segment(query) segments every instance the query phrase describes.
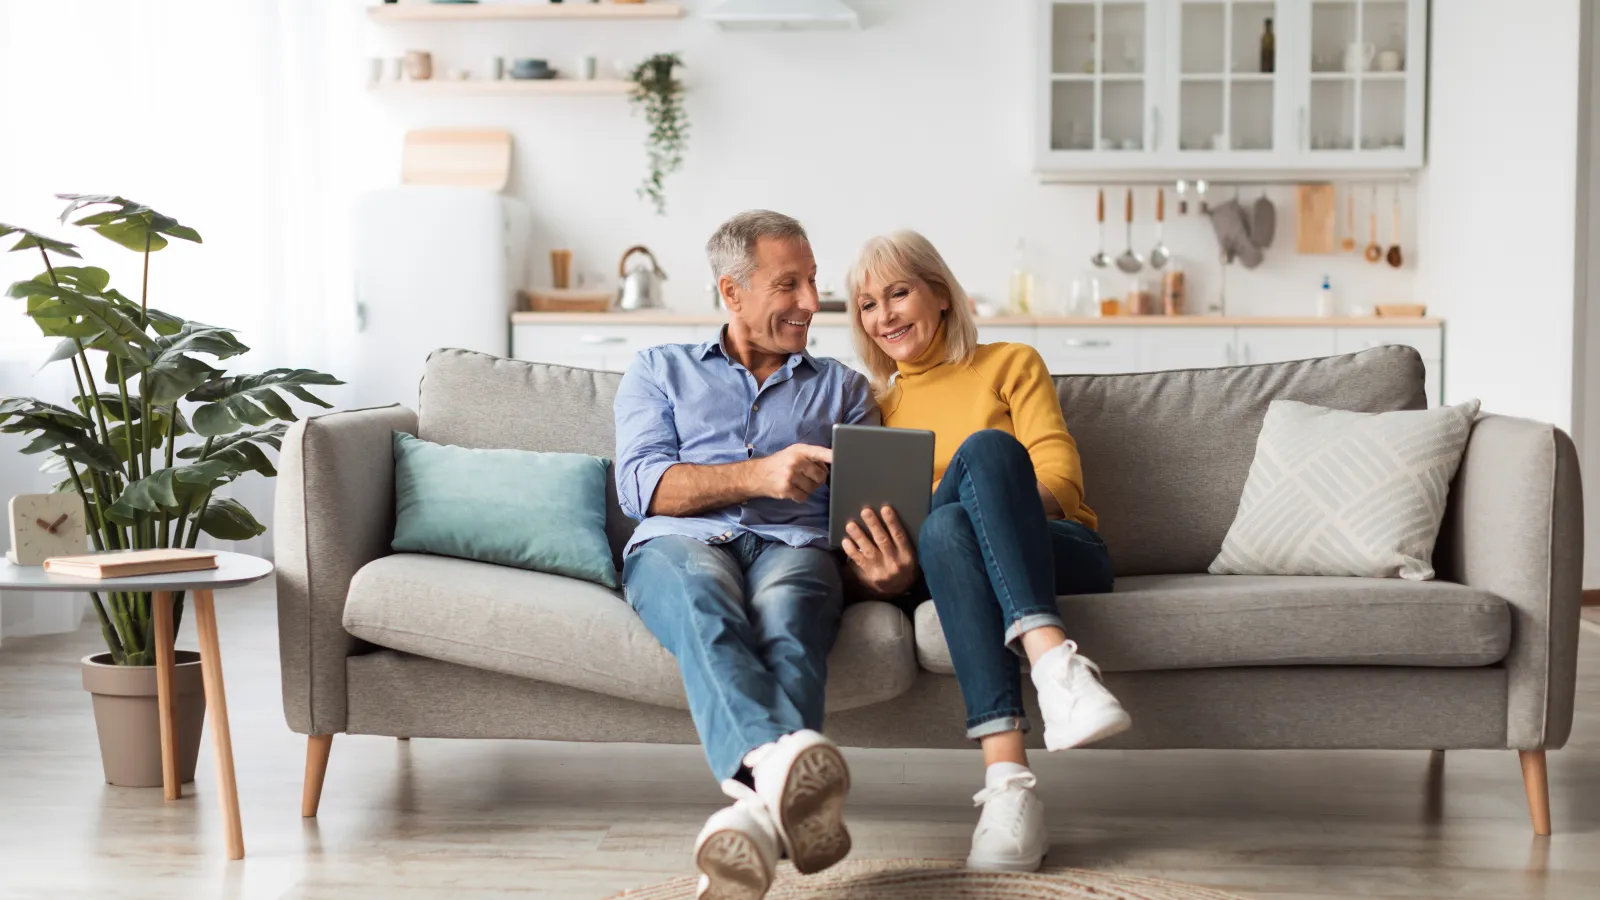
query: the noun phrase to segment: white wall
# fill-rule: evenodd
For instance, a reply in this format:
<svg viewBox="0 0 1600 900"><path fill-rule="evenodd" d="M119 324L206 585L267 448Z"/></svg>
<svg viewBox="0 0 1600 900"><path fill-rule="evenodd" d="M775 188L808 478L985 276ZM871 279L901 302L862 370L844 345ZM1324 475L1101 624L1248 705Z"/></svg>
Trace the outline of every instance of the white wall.
<svg viewBox="0 0 1600 900"><path fill-rule="evenodd" d="M1421 255L1418 288L1433 309L1447 319L1444 388L1448 399L1482 398L1486 410L1535 418L1572 428L1577 119L1579 76L1579 0L1545 0L1517 5L1515 16L1499 0L1451 0L1432 4L1428 165L1419 181Z"/></svg>
<svg viewBox="0 0 1600 900"><path fill-rule="evenodd" d="M1585 486L1586 588L1600 588L1600 117L1593 106L1600 100L1600 60L1595 59L1600 43L1600 19L1591 3L1584 5L1580 115L1579 198L1577 248L1577 289L1574 343L1574 436L1580 453L1581 467L1589 475Z"/></svg>
<svg viewBox="0 0 1600 900"><path fill-rule="evenodd" d="M857 33L729 34L699 16L714 0L692 0L684 20L646 23L533 23L367 26L367 54L394 55L410 47L433 51L437 70L461 66L481 75L490 56L543 56L567 70L586 52L609 63L674 49L684 54L691 134L685 171L669 180L669 216L658 219L633 193L643 168L643 121L629 114L626 98L421 98L374 94L372 112L379 126L367 144L372 163L393 178L402 131L418 126L509 126L517 141L512 191L533 203L537 219L538 279L547 284L549 247L572 247L580 270L613 274L620 251L637 242L651 246L669 274L668 304L686 310L709 309L708 276L701 248L717 223L739 210L762 205L796 215L811 232L824 283L840 287L852 254L864 239L883 230L910 226L928 233L972 293L1002 300L1018 237L1035 249L1043 296L1064 299L1067 279L1085 269L1096 244L1091 188L1040 185L1031 173L1032 0L916 0L851 0L867 27ZM1325 272L1352 304L1411 300L1414 268L1395 271L1349 258L1299 258L1293 254L1292 190L1277 187L1279 245L1257 271L1229 270L1229 313L1314 314L1314 292ZM1220 290L1216 245L1207 220L1194 216L1168 224L1167 241L1191 266L1192 296L1206 304ZM1142 190L1134 243L1143 251L1154 245L1153 189ZM1407 188L1405 246L1415 249L1412 191ZM1120 218L1106 230L1114 254L1125 245ZM1388 188L1381 199L1380 236L1388 242ZM1364 243L1367 193L1357 210ZM1120 217L1122 193L1114 193L1107 205Z"/></svg>

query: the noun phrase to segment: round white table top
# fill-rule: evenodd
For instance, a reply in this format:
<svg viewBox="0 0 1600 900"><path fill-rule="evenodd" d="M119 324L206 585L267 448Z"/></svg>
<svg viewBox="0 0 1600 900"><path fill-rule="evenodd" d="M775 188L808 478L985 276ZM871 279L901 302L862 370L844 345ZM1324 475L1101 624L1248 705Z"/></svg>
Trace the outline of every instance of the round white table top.
<svg viewBox="0 0 1600 900"><path fill-rule="evenodd" d="M216 553L217 569L102 579L93 579L46 572L42 566L16 566L0 555L0 590L85 592L90 591L152 591L217 590L250 584L270 575L275 567L270 561L250 555L227 551L206 551Z"/></svg>

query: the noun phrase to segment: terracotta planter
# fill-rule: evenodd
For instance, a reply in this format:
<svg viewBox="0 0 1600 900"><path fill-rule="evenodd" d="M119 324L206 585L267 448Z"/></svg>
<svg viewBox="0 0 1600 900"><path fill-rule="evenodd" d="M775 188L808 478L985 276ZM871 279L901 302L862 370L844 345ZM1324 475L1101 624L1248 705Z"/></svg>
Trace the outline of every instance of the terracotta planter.
<svg viewBox="0 0 1600 900"><path fill-rule="evenodd" d="M154 666L113 666L108 652L84 657L81 661L83 687L91 693L106 781L113 785L133 787L161 787L162 774L156 674ZM175 656L174 689L175 729L180 783L193 782L204 720L205 703L199 653L179 650Z"/></svg>

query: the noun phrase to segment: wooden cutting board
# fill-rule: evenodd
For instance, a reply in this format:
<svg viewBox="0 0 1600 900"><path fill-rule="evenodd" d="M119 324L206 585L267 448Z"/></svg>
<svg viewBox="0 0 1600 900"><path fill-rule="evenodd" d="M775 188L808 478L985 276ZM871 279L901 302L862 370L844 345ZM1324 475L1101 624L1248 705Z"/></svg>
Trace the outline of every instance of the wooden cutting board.
<svg viewBox="0 0 1600 900"><path fill-rule="evenodd" d="M430 129L409 131L404 138L401 180L403 184L473 187L496 191L503 190L509 181L512 140L509 131L496 129Z"/></svg>
<svg viewBox="0 0 1600 900"><path fill-rule="evenodd" d="M1297 252L1305 254L1331 254L1337 251L1337 198L1336 189L1332 184L1298 185L1296 195L1297 208L1296 212Z"/></svg>

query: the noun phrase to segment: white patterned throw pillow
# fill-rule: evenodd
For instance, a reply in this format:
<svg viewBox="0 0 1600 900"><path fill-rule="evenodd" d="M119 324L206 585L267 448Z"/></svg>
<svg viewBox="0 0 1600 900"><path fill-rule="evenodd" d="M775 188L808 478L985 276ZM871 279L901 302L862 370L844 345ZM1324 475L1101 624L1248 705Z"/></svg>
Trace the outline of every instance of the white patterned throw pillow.
<svg viewBox="0 0 1600 900"><path fill-rule="evenodd" d="M1235 519L1208 571L1212 574L1395 577L1421 581L1435 577L1431 561L1449 491L1481 402L1476 400L1431 410L1361 413L1330 409L1282 399L1269 405Z"/></svg>

